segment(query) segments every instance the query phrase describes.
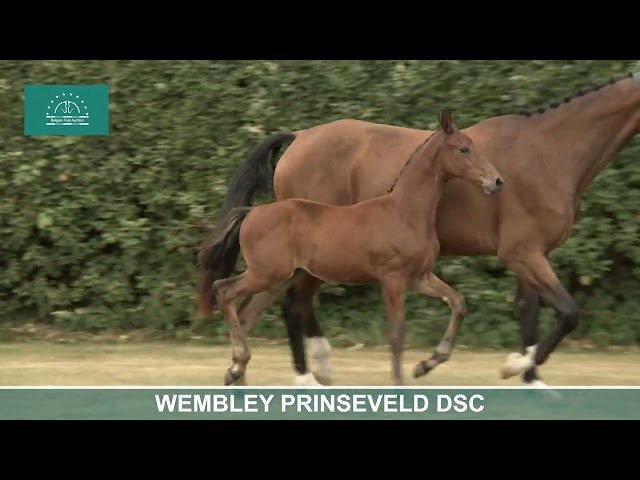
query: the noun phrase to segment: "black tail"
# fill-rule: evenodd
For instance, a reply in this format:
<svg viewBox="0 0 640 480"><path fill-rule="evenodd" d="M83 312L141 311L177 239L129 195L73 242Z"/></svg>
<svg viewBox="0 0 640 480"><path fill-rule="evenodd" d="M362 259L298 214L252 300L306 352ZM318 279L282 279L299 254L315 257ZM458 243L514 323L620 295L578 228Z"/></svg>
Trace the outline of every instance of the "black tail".
<svg viewBox="0 0 640 480"><path fill-rule="evenodd" d="M205 317L210 316L216 307L216 300L211 287L216 280L229 277L233 271L240 250L239 241L240 226L253 207L238 207L232 209L212 231L202 245L197 256L201 274L198 289L198 301L200 314Z"/></svg>
<svg viewBox="0 0 640 480"><path fill-rule="evenodd" d="M228 191L227 196L219 214L219 219L223 218L232 208L252 205L253 196L258 193L267 191L271 185L275 166L275 159L282 145L295 139L295 133L277 133L261 142L249 155L233 179Z"/></svg>
<svg viewBox="0 0 640 480"><path fill-rule="evenodd" d="M197 258L202 272L198 289L198 299L200 314L206 317L210 315L215 307L215 299L211 291L211 286L215 280L229 277L233 271L240 252L240 248L238 238L240 225L249 211L254 194L268 190L272 182L275 159L282 145L295 139L296 135L292 133L277 133L261 142L249 155L231 182L225 201L219 213L219 225L210 235L201 248Z"/></svg>

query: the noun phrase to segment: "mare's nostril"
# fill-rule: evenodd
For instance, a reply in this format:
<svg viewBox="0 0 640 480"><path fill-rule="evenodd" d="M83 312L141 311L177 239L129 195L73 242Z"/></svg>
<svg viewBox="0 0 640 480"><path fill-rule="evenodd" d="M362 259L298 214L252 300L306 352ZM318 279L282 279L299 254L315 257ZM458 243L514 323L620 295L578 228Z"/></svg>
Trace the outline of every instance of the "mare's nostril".
<svg viewBox="0 0 640 480"><path fill-rule="evenodd" d="M501 178L497 178L495 182L497 186L502 186L503 182Z"/></svg>

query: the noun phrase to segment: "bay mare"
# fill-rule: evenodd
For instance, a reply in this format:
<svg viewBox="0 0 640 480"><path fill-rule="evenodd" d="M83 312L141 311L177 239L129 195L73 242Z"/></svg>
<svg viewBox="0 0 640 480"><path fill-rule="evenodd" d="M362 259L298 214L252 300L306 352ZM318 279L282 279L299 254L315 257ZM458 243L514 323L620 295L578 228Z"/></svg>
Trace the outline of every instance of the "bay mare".
<svg viewBox="0 0 640 480"><path fill-rule="evenodd" d="M200 293L201 314L208 315L217 307L222 311L228 323L232 347L232 365L225 374L225 384L230 385L243 378L251 356L245 333L237 316L235 301L242 297L281 288L301 270L325 281L355 284L377 282L381 289L385 305L392 358L392 372L395 385L404 385L401 362L404 338L404 304L406 291L431 292L446 298L452 290L430 271L438 256L439 248L435 227L437 205L446 181L456 178L483 189L489 195L499 192L503 184L498 172L477 150L470 138L453 126L450 113L446 108L438 115L442 131L433 133L410 157L389 195L368 199L350 206L334 206L301 199L289 199L255 207L240 207L232 209L205 241L198 255L199 264L207 278ZM431 359L419 363L416 368L422 375L440 362L440 357L449 355L455 343L456 334L464 313L459 304L453 303L450 326ZM218 269L230 248L234 249L237 243L248 267L237 277ZM297 379L301 385L318 384L312 374Z"/></svg>
<svg viewBox="0 0 640 480"><path fill-rule="evenodd" d="M502 369L504 379L521 373L524 383L544 385L537 367L543 364L563 338L577 328L577 304L559 281L549 262L549 254L566 242L576 221L582 197L595 178L640 131L640 72L611 80L537 111L489 118L463 130L504 176L505 188L496 198L483 197L474 188L458 180L447 182L438 208L436 228L440 244L440 256L495 256L517 276L518 315L523 353L509 356ZM347 205L385 194L401 170L408 155L433 132L348 119L344 119L293 132L274 134L257 146L237 172L220 213L223 217L232 207L250 205L254 195L272 182L276 199L303 198L334 205ZM330 344L323 335L311 302L323 281L307 274L285 291L282 310L289 337L295 369L301 375L308 373L305 355L305 339L311 358L317 362L316 378L323 384L331 384ZM248 333L263 310L282 296L263 292L244 304L238 314ZM551 333L539 340L539 310L543 301L558 313L559 321ZM289 142L289 146L277 162L273 178L271 169L282 146ZM231 255L226 261L235 262Z"/></svg>

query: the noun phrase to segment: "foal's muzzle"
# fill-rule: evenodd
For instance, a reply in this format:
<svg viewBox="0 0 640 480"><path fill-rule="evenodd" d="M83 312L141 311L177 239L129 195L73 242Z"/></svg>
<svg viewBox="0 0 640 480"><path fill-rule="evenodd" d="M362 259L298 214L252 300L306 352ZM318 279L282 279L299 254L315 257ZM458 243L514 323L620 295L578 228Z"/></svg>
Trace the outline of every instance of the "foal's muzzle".
<svg viewBox="0 0 640 480"><path fill-rule="evenodd" d="M494 181L485 183L483 186L486 193L492 195L497 193L501 191L504 183L502 179L498 177Z"/></svg>

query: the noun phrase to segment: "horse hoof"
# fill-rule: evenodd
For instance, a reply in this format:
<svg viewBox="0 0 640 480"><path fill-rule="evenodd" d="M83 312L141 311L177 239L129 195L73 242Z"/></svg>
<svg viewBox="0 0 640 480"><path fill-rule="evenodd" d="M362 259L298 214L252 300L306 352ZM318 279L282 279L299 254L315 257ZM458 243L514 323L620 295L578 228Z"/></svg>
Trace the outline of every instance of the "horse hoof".
<svg viewBox="0 0 640 480"><path fill-rule="evenodd" d="M315 372L314 371L313 375L316 381L321 385L326 386L330 386L332 385L331 378L327 375L321 373Z"/></svg>
<svg viewBox="0 0 640 480"><path fill-rule="evenodd" d="M499 370L500 379L505 380L513 376L514 375L509 366L505 366L503 365Z"/></svg>
<svg viewBox="0 0 640 480"><path fill-rule="evenodd" d="M243 378L242 372L235 371L235 373L232 368L229 368L226 372L224 378L224 385L226 386L230 386L236 384L237 381Z"/></svg>
<svg viewBox="0 0 640 480"><path fill-rule="evenodd" d="M429 371L427 367L426 362L422 361L416 365L414 369L413 376L414 378L418 378L426 375Z"/></svg>
<svg viewBox="0 0 640 480"><path fill-rule="evenodd" d="M233 382L229 385L232 386L247 386L248 384L246 380L246 373L244 373L237 379L231 381Z"/></svg>
<svg viewBox="0 0 640 480"><path fill-rule="evenodd" d="M538 389L543 391L545 395L552 399L558 400L562 398L559 392L558 392L544 382L540 380L535 380L529 383L525 383L525 386L532 387L530 388Z"/></svg>
<svg viewBox="0 0 640 480"><path fill-rule="evenodd" d="M505 362L499 370L500 376L503 380L514 376L519 374L521 370L520 365L522 363L523 357L520 353L510 353L507 357Z"/></svg>
<svg viewBox="0 0 640 480"><path fill-rule="evenodd" d="M534 380L528 383L525 383L525 386L527 386L539 389L546 389L550 388L546 383L541 380Z"/></svg>
<svg viewBox="0 0 640 480"><path fill-rule="evenodd" d="M301 387L316 386L324 386L318 382L315 377L311 372L306 374L296 376L296 385Z"/></svg>

